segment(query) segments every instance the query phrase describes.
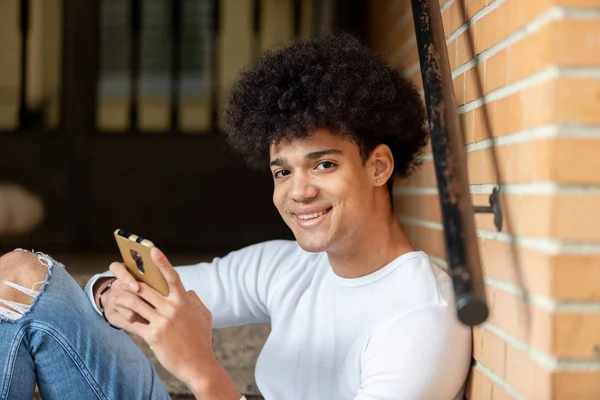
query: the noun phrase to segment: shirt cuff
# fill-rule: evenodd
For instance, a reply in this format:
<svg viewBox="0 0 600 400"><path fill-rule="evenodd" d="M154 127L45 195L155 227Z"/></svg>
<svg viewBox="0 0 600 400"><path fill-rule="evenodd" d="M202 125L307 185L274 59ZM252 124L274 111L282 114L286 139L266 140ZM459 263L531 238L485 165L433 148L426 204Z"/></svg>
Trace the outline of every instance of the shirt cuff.
<svg viewBox="0 0 600 400"><path fill-rule="evenodd" d="M102 315L99 309L97 308L95 300L93 294L93 288L98 279L106 277L113 277L114 275L111 271L107 271L100 274L97 274L92 277L86 284L84 290L92 304L93 307L99 315Z"/></svg>

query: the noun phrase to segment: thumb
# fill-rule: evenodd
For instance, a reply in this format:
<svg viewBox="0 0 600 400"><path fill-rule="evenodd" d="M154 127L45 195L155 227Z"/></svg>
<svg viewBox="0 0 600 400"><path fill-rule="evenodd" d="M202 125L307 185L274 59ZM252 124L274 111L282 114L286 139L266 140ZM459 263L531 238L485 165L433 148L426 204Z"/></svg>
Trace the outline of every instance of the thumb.
<svg viewBox="0 0 600 400"><path fill-rule="evenodd" d="M151 255L152 259L162 274L169 288L170 295L171 293L179 294L184 290L180 278L178 274L162 251L155 247L151 249Z"/></svg>

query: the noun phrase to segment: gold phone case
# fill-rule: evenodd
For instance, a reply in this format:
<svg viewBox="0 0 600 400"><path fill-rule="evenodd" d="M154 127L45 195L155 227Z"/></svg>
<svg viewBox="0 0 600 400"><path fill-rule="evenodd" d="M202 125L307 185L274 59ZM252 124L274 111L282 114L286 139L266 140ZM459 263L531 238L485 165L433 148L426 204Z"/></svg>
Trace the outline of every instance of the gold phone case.
<svg viewBox="0 0 600 400"><path fill-rule="evenodd" d="M150 252L154 245L150 240L141 237L124 231L118 228L114 233L115 238L123 259L125 266L136 279L145 283L156 290L164 296L168 296L169 292L168 286L162 274L151 258Z"/></svg>

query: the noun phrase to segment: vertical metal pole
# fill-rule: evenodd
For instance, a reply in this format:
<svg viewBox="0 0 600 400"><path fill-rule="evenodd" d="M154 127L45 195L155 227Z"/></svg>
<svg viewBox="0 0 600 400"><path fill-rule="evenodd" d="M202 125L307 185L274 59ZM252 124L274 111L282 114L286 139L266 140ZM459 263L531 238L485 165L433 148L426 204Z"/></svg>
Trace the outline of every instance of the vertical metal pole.
<svg viewBox="0 0 600 400"><path fill-rule="evenodd" d="M171 6L171 77L170 81L171 89L170 124L172 133L179 131L180 93L181 56L182 9L182 4L181 0L171 0Z"/></svg>
<svg viewBox="0 0 600 400"><path fill-rule="evenodd" d="M300 36L301 31L302 15L302 1L300 0L294 0L293 3L293 34L295 38L301 37Z"/></svg>
<svg viewBox="0 0 600 400"><path fill-rule="evenodd" d="M210 65L211 97L211 127L213 134L217 134L219 127L219 99L220 93L219 89L220 85L219 80L219 43L220 21L220 0L213 0L213 10L211 44L211 61Z"/></svg>
<svg viewBox="0 0 600 400"><path fill-rule="evenodd" d="M257 59L261 52L261 22L262 4L262 0L254 0L253 5L253 10L252 31L253 35L252 42L253 47L251 56L253 60Z"/></svg>
<svg viewBox="0 0 600 400"><path fill-rule="evenodd" d="M130 79L131 83L130 104L129 114L130 116L130 131L134 132L138 132L139 110L139 82L141 58L141 43L142 7L142 0L131 0L130 17L131 40L130 63Z"/></svg>
<svg viewBox="0 0 600 400"><path fill-rule="evenodd" d="M29 129L29 114L27 106L27 85L28 63L29 12L29 0L21 0L20 5L21 56L21 68L20 91L19 116L19 129Z"/></svg>
<svg viewBox="0 0 600 400"><path fill-rule="evenodd" d="M441 207L449 271L451 275L456 296L456 309L459 320L467 325L476 325L485 321L489 313L485 297L483 277L480 260L464 154L464 146L456 107L451 73L442 22L440 6L438 0L411 0L418 49L426 103L431 141Z"/></svg>
<svg viewBox="0 0 600 400"><path fill-rule="evenodd" d="M98 81L100 74L100 42L101 0L63 0L62 43L63 47L61 64L63 81L61 95L61 136L65 147L64 152L68 158L69 170L68 174L69 184L69 192L65 194L67 201L64 206L69 209L70 221L60 221L71 226L70 241L77 250L87 250L92 241L91 219L89 207L90 200L90 153L91 137L96 131L96 117L98 97Z"/></svg>

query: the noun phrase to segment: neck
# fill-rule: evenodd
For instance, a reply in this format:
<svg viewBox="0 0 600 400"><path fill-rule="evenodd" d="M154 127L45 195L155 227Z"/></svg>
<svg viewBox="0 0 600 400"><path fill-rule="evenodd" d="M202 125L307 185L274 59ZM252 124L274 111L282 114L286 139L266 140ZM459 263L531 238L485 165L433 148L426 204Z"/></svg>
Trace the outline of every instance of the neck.
<svg viewBox="0 0 600 400"><path fill-rule="evenodd" d="M408 239L395 215L384 207L384 212L388 214L371 220L371 228L364 231L369 233L359 240L346 243L343 250L338 251L332 250L327 252L330 264L337 275L346 278L356 278L370 274L382 268L401 255L416 250Z"/></svg>

